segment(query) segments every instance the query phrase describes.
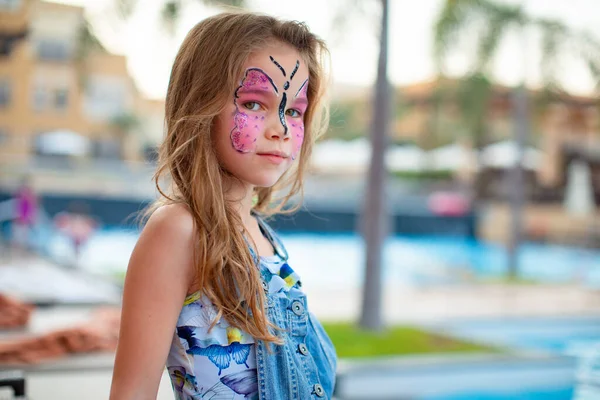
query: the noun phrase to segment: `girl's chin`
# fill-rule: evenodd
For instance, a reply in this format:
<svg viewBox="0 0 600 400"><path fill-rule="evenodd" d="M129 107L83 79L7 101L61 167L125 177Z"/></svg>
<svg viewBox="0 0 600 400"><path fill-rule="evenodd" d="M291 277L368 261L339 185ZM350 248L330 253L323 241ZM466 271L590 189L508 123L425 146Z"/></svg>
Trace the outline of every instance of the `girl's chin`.
<svg viewBox="0 0 600 400"><path fill-rule="evenodd" d="M268 188L274 186L277 181L279 177L276 179L260 179L252 180L250 183L254 186L260 188Z"/></svg>

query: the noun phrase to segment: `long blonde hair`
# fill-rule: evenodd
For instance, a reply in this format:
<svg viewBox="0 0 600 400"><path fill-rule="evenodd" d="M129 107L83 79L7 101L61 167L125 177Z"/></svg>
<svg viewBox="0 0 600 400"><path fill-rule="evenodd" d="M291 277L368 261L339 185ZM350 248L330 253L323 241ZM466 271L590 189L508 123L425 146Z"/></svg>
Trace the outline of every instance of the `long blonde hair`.
<svg viewBox="0 0 600 400"><path fill-rule="evenodd" d="M222 316L232 325L244 330L256 339L280 343L281 341L268 330L272 326L264 312L265 299L256 262L249 249L240 215L235 211L234 204L224 197L224 180L228 175L219 164L213 144L212 131L217 116L227 105L240 81L244 64L251 53L271 43L282 42L297 50L309 69L308 106L305 115L305 136L299 159L272 188L257 188L254 210L264 216L292 211L285 206L291 198L302 193L302 182L314 141L327 128L328 110L323 100L326 87L324 68L329 53L323 41L309 31L305 24L293 21L284 21L268 16L251 13L223 13L206 19L199 23L190 31L180 47L172 69L167 93L165 114L166 136L159 150L159 164L153 180L162 196L148 209L148 215L161 205L177 203L186 205L193 217L197 234L196 269L196 284L216 307L219 312L213 324ZM170 181L168 193L160 187L162 181ZM286 189L282 198L274 199L274 192Z"/></svg>

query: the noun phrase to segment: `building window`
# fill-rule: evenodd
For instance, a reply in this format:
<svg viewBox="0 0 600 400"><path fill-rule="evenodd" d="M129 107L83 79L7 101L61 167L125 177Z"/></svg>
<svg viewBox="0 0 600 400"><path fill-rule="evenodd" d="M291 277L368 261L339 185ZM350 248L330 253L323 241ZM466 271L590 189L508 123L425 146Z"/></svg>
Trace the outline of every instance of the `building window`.
<svg viewBox="0 0 600 400"><path fill-rule="evenodd" d="M47 98L47 92L46 88L40 86L36 86L33 90L32 97L32 106L34 111L38 112L42 111L46 108Z"/></svg>
<svg viewBox="0 0 600 400"><path fill-rule="evenodd" d="M54 94L53 103L54 101L54 108L58 110L64 110L67 108L68 102L68 90L64 89L56 89L53 94Z"/></svg>
<svg viewBox="0 0 600 400"><path fill-rule="evenodd" d="M116 77L96 76L90 76L88 79L85 92L85 97L84 108L86 116L95 121L109 120L118 115L123 114L126 110L128 91L127 84L124 79Z"/></svg>
<svg viewBox="0 0 600 400"><path fill-rule="evenodd" d="M7 56L11 54L14 48L19 40L23 40L26 36L26 31L15 33L0 33L0 56Z"/></svg>
<svg viewBox="0 0 600 400"><path fill-rule="evenodd" d="M95 141L94 145L94 149L93 153L94 157L102 159L120 159L122 155L121 145L120 141L116 139L107 138Z"/></svg>
<svg viewBox="0 0 600 400"><path fill-rule="evenodd" d="M36 44L37 48L37 55L40 60L53 61L65 61L71 59L72 52L71 47L67 42L63 40L57 39L41 38L43 39L38 39Z"/></svg>
<svg viewBox="0 0 600 400"><path fill-rule="evenodd" d="M14 11L20 8L21 0L0 0L0 10L3 11Z"/></svg>
<svg viewBox="0 0 600 400"><path fill-rule="evenodd" d="M10 104L11 96L11 87L10 83L8 79L2 79L4 80L0 80L0 108L6 108Z"/></svg>

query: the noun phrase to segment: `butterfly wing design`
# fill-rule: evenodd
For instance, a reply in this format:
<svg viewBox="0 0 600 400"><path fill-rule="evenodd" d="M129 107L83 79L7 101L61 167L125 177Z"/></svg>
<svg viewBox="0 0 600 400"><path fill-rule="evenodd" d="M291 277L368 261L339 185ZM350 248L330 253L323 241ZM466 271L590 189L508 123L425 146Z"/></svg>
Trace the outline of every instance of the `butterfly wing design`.
<svg viewBox="0 0 600 400"><path fill-rule="evenodd" d="M221 375L222 370L228 368L230 364L231 360L230 352L228 348L230 346L212 345L204 348L197 346L191 347L186 353L192 354L206 356L219 370L218 374Z"/></svg>
<svg viewBox="0 0 600 400"><path fill-rule="evenodd" d="M257 393L258 389L257 376L257 369L249 369L240 372L224 376L219 380L224 384L230 388L236 393L245 395L246 398L250 398Z"/></svg>
<svg viewBox="0 0 600 400"><path fill-rule="evenodd" d="M241 344L238 342L234 342L228 346L231 356L237 364L245 364L246 367L248 367L247 362L253 344Z"/></svg>

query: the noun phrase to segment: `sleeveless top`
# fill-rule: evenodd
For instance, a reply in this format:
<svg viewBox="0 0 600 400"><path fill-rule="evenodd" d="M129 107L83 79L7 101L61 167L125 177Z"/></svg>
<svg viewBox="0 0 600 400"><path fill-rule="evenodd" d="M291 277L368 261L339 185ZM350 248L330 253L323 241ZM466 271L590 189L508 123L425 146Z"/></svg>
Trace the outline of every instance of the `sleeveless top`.
<svg viewBox="0 0 600 400"><path fill-rule="evenodd" d="M267 344L230 325L223 317L209 330L217 311L208 299L200 291L186 297L178 319L166 365L177 400L200 399L294 399L331 398L335 379L336 357L333 345L322 327L315 317L307 311L306 297L302 291L300 278L287 263L287 251L275 233L261 218L257 217L262 232L272 245L276 254L269 257L259 257L258 263L266 296L266 309L269 320L281 329L270 332L283 338L284 345ZM257 259L256 255L250 246L251 255Z"/></svg>

